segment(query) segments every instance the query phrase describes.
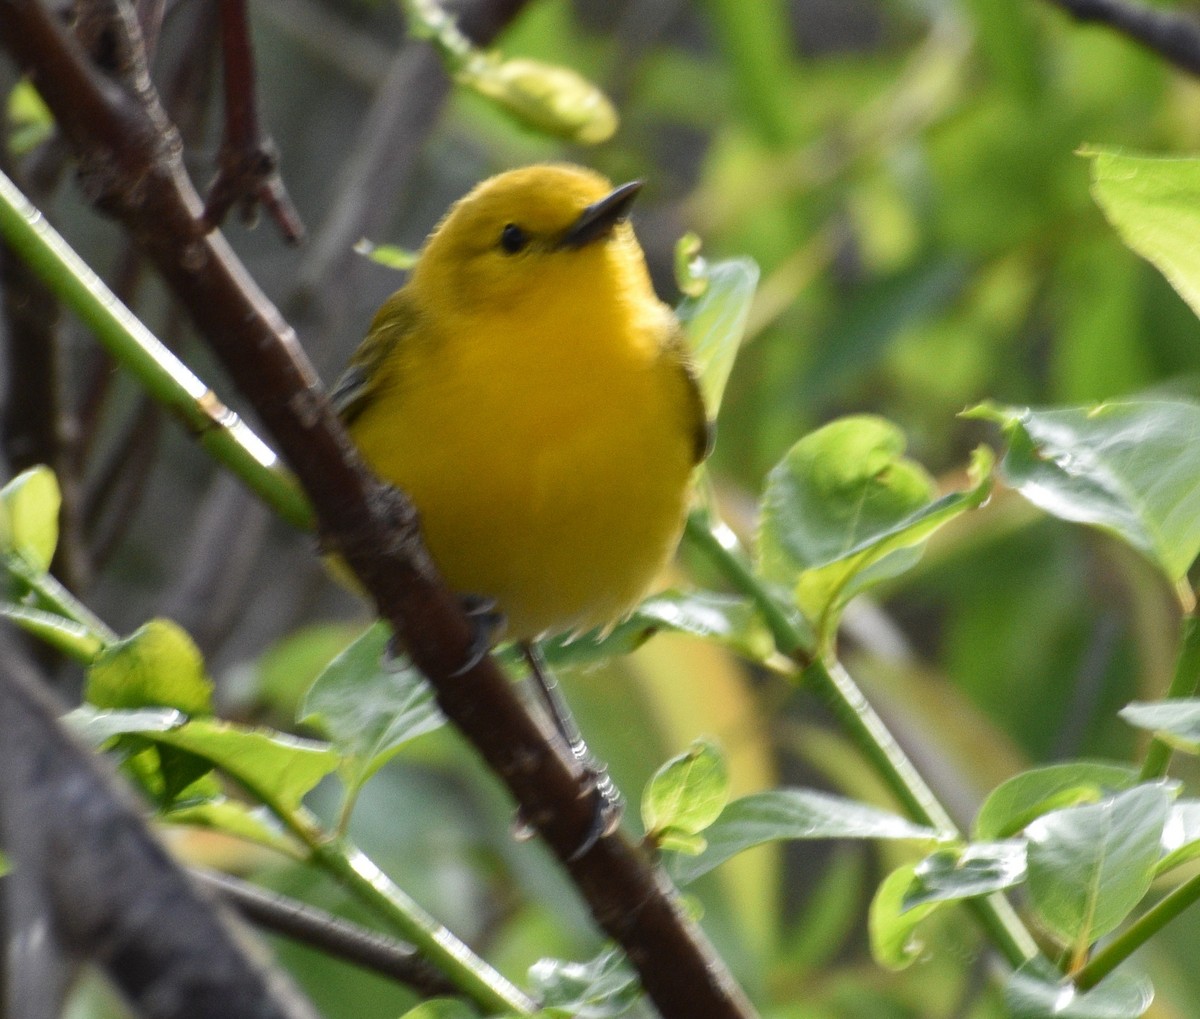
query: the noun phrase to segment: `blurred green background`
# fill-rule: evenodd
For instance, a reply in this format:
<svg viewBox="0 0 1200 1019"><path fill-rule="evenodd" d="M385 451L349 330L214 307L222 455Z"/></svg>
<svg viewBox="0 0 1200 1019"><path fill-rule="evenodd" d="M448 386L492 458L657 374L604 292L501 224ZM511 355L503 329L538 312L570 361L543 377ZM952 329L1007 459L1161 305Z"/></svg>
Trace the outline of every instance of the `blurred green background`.
<svg viewBox="0 0 1200 1019"><path fill-rule="evenodd" d="M532 0L498 40L505 52L568 64L605 88L622 116L613 140L585 150L532 134L474 95L450 90L427 46L407 42L396 4L276 0L252 5L263 116L280 149L284 179L311 235L305 247L286 248L270 224L226 233L330 382L399 276L349 251L358 237L416 247L449 202L490 172L545 158L582 161L618 180L645 179L634 219L662 297L673 302L672 247L686 229L700 233L709 258L750 254L763 270L748 337L727 390L710 477L729 523L748 539L763 475L799 436L840 413L869 411L898 422L915 457L950 487L960 485L970 449L996 433L957 412L985 398L1012 404L1074 404L1152 390L1196 392L1200 325L1159 275L1124 248L1091 200L1080 145L1091 142L1173 154L1200 149L1200 86L1110 30L1075 25L1049 2L992 0ZM848 613L842 647L847 663L959 820L968 824L981 795L1017 768L1067 756L1128 758L1138 739L1113 713L1131 698L1159 696L1169 676L1178 613L1171 593L1148 567L1112 539L1045 518L1006 491L938 536L918 567ZM308 542L276 525L96 355L88 337L73 333L66 362L83 436L75 482L81 585L90 604L123 633L154 613L177 617L207 652L229 712L284 726L317 667L367 620L365 609L327 581ZM706 927L766 1014L781 1019L1000 1016L984 942L961 910L938 914L920 962L900 975L879 970L865 951L865 914L874 886L905 851L830 844L751 852L695 889ZM453 734L422 738L365 790L353 834L413 896L515 978L540 955L585 958L599 943L576 898L538 846L512 840L510 807ZM627 662L565 679L585 733L631 795L661 761L705 733L726 747L739 794L778 783L815 785L887 804L885 793L813 700L699 642L661 638ZM410 1000L402 990L282 943L277 950L329 1019L396 1016ZM1197 1015L1196 918L1186 914L1141 957L1159 991L1152 1017ZM182 850L339 909L341 894L298 871L206 836L179 835ZM99 271L134 280L124 242L63 186L47 209ZM134 289L137 310L221 391L222 381L148 277ZM158 60L161 86L191 45L196 4L170 11ZM189 161L198 184L211 176L220 120L212 98L209 120L193 130ZM98 990L78 997L79 1016L105 1012Z"/></svg>

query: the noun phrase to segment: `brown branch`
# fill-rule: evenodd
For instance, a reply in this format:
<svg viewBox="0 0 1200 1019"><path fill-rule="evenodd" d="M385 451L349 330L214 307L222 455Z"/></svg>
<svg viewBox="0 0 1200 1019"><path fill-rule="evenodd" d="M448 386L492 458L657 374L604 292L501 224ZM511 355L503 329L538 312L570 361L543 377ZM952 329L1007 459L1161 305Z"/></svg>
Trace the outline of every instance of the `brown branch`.
<svg viewBox="0 0 1200 1019"><path fill-rule="evenodd" d="M326 544L341 554L433 686L439 705L521 803L522 813L568 869L600 925L624 948L651 999L666 1019L742 1019L754 1013L722 961L683 910L667 877L640 849L620 834L603 838L578 858L572 857L592 823L592 805L579 764L525 710L508 679L489 656L463 671L472 656L473 632L454 595L441 583L420 541L416 516L408 500L369 475L330 407L290 328L252 281L221 236L204 230L202 204L183 171L177 137L149 86L128 91L100 73L42 4L26 0L0 0L0 40L34 81L78 155L84 186L97 205L120 220L166 281L259 416L310 497ZM121 30L136 38L136 23L119 4L114 11Z"/></svg>
<svg viewBox="0 0 1200 1019"><path fill-rule="evenodd" d="M211 185L205 205L204 221L212 227L219 226L231 208L238 205L243 222L254 223L259 205L265 208L288 243L297 243L303 238L304 228L278 173L278 152L273 142L260 125L257 108L254 65L245 0L220 0L219 9L224 72L225 121L223 139L218 158L218 173Z"/></svg>
<svg viewBox="0 0 1200 1019"><path fill-rule="evenodd" d="M1143 45L1190 74L1200 76L1200 22L1190 10L1167 10L1142 6L1122 0L1047 0L1081 22L1102 24Z"/></svg>
<svg viewBox="0 0 1200 1019"><path fill-rule="evenodd" d="M0 962L0 1014L25 1019L50 1019L61 1014L61 1000L71 964L86 959L101 968L143 1019L317 1019L314 1011L279 974L271 972L242 947L215 907L147 831L138 806L94 757L75 743L55 721L61 709L49 700L11 642L12 628L0 626L0 845L10 866L3 883L3 934L7 950Z"/></svg>
<svg viewBox="0 0 1200 1019"><path fill-rule="evenodd" d="M383 936L374 931L307 904L264 889L230 875L214 871L192 870L192 876L208 887L245 919L259 928L273 932L410 987L423 996L456 995L458 990L410 945Z"/></svg>

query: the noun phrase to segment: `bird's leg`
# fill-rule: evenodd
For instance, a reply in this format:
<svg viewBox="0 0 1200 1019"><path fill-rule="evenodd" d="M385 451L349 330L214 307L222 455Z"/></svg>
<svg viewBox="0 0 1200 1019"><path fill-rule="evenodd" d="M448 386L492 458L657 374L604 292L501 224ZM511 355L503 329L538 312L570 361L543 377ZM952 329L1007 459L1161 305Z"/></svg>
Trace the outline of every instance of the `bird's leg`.
<svg viewBox="0 0 1200 1019"><path fill-rule="evenodd" d="M572 754L582 766L588 778L589 794L594 797L595 807L592 822L583 840L572 854L572 860L582 856L602 837L615 831L623 815L624 805L620 794L608 773L606 766L591 753L549 667L537 643L532 641L522 641L520 647L543 705Z"/></svg>

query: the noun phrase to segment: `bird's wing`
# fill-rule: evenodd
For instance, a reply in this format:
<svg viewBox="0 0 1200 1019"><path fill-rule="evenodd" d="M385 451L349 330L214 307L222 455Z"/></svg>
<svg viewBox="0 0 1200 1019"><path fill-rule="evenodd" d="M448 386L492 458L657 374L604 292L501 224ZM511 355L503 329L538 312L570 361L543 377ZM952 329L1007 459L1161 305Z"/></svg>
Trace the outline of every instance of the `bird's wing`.
<svg viewBox="0 0 1200 1019"><path fill-rule="evenodd" d="M345 370L332 389L330 397L335 409L346 424L353 422L388 382L398 349L414 330L418 315L407 294L401 289L383 304L375 316L365 338L353 355Z"/></svg>
<svg viewBox="0 0 1200 1019"><path fill-rule="evenodd" d="M715 443L716 422L708 417L695 367L690 358L686 339L681 328L676 327L667 343L669 354L677 359L685 383L686 395L692 425L694 464L701 464L711 453Z"/></svg>

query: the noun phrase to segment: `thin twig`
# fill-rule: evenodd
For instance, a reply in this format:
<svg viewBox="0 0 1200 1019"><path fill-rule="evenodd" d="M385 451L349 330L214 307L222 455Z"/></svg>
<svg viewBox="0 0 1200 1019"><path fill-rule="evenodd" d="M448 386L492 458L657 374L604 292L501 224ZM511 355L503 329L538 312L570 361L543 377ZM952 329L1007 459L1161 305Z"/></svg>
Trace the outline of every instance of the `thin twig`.
<svg viewBox="0 0 1200 1019"><path fill-rule="evenodd" d="M1102 24L1143 45L1190 74L1200 76L1200 22L1190 9L1159 9L1119 0L1048 0L1080 22Z"/></svg>
<svg viewBox="0 0 1200 1019"><path fill-rule="evenodd" d="M218 158L218 174L210 185L203 220L210 228L220 225L229 211L237 205L243 222L254 223L259 205L263 207L289 243L298 243L304 235L303 225L278 172L278 152L273 142L263 129L258 116L254 62L245 0L219 0L225 107L224 135Z"/></svg>
<svg viewBox="0 0 1200 1019"><path fill-rule="evenodd" d="M258 927L281 935L408 986L425 996L456 995L457 989L421 957L411 945L383 935L303 902L269 891L227 874L195 869L192 874L247 920Z"/></svg>

